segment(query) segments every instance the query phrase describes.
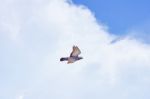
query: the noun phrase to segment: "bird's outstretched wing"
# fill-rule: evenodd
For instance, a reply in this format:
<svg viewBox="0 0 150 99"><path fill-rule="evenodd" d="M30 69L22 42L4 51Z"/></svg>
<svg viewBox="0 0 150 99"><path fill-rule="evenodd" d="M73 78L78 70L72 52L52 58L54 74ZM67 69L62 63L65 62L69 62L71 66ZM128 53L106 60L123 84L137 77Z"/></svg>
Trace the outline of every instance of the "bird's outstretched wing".
<svg viewBox="0 0 150 99"><path fill-rule="evenodd" d="M73 49L70 55L70 57L74 56L78 56L81 52L79 48L77 46L73 46Z"/></svg>

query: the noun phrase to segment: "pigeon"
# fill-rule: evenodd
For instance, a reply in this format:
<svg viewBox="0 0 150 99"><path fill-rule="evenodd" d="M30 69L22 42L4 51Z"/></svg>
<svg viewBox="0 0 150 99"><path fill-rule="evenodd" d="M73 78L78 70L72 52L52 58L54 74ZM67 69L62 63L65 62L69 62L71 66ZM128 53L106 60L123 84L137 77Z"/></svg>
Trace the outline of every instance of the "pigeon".
<svg viewBox="0 0 150 99"><path fill-rule="evenodd" d="M82 53L81 52L80 50L77 46L73 46L73 49L70 55L70 57L64 57L60 58L60 61L67 61L67 64L73 63L81 59L83 59L83 57L81 57L77 56Z"/></svg>

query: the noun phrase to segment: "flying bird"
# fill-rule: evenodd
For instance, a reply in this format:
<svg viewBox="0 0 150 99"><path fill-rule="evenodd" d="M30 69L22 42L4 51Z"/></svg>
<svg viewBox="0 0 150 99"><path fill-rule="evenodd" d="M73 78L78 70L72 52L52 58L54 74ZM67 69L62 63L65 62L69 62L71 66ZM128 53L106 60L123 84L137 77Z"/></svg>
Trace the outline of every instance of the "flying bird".
<svg viewBox="0 0 150 99"><path fill-rule="evenodd" d="M81 59L83 59L83 58L78 56L80 53L81 55L81 53L80 49L76 46L73 46L72 53L71 51L70 57L64 57L60 58L60 61L67 61L67 64L76 62L77 61Z"/></svg>

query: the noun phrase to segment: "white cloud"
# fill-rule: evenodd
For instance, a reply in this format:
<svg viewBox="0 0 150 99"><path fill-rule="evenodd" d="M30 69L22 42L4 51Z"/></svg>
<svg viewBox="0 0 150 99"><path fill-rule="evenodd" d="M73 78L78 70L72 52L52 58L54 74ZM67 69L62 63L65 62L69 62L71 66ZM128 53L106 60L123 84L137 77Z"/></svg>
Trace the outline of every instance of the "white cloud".
<svg viewBox="0 0 150 99"><path fill-rule="evenodd" d="M5 60L1 64L2 68L6 73L3 72L2 75L4 75L3 86L1 85L0 93L5 87L5 90L13 90L13 93L6 94L10 96L22 90L26 90L27 94L23 99L50 99L48 98L57 99L97 99L101 98L108 99L110 98L115 99L120 99L121 98L126 99L139 98L141 99L145 96L142 94L146 93L146 96L149 97L149 84L150 80L148 75L150 70L150 45L142 43L137 40L133 38L125 38L112 44L109 43L116 38L107 32L107 27L102 24L97 22L94 16L90 10L83 6L77 6L72 3L69 3L64 0L40 0L36 1L36 0L27 1L11 0L10 6L14 9L14 16L9 16L13 12L9 11L9 7L4 9L7 11L7 14L0 12L4 15L7 16L4 21L1 27L7 27L3 24L9 24L8 30L12 30L12 34L8 31L4 31L11 36L13 34L17 42L21 41L21 45L17 45L18 43L13 44L6 36L4 36L7 41L6 46L2 45L3 49L6 49L3 52L2 60ZM84 57L84 59L68 66L66 63L60 63L59 58L63 56L69 55L72 49L72 45L78 45L83 53L80 55ZM0 96L6 97L5 94L0 94ZM6 83L8 80L12 84ZM23 96L19 96L19 99L23 98ZM7 20L11 18L13 20ZM1 41L5 41L3 38ZM17 86L15 87L9 87L11 86ZM7 5L8 2L4 3Z"/></svg>
<svg viewBox="0 0 150 99"><path fill-rule="evenodd" d="M24 96L23 95L19 95L16 99L24 99Z"/></svg>

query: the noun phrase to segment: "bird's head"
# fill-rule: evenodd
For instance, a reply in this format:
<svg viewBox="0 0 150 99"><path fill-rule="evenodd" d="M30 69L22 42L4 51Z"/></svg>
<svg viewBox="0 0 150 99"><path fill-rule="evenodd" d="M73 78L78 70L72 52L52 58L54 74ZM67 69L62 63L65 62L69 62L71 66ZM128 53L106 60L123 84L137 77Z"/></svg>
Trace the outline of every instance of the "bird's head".
<svg viewBox="0 0 150 99"><path fill-rule="evenodd" d="M79 57L79 61L81 59L83 59L83 57Z"/></svg>

